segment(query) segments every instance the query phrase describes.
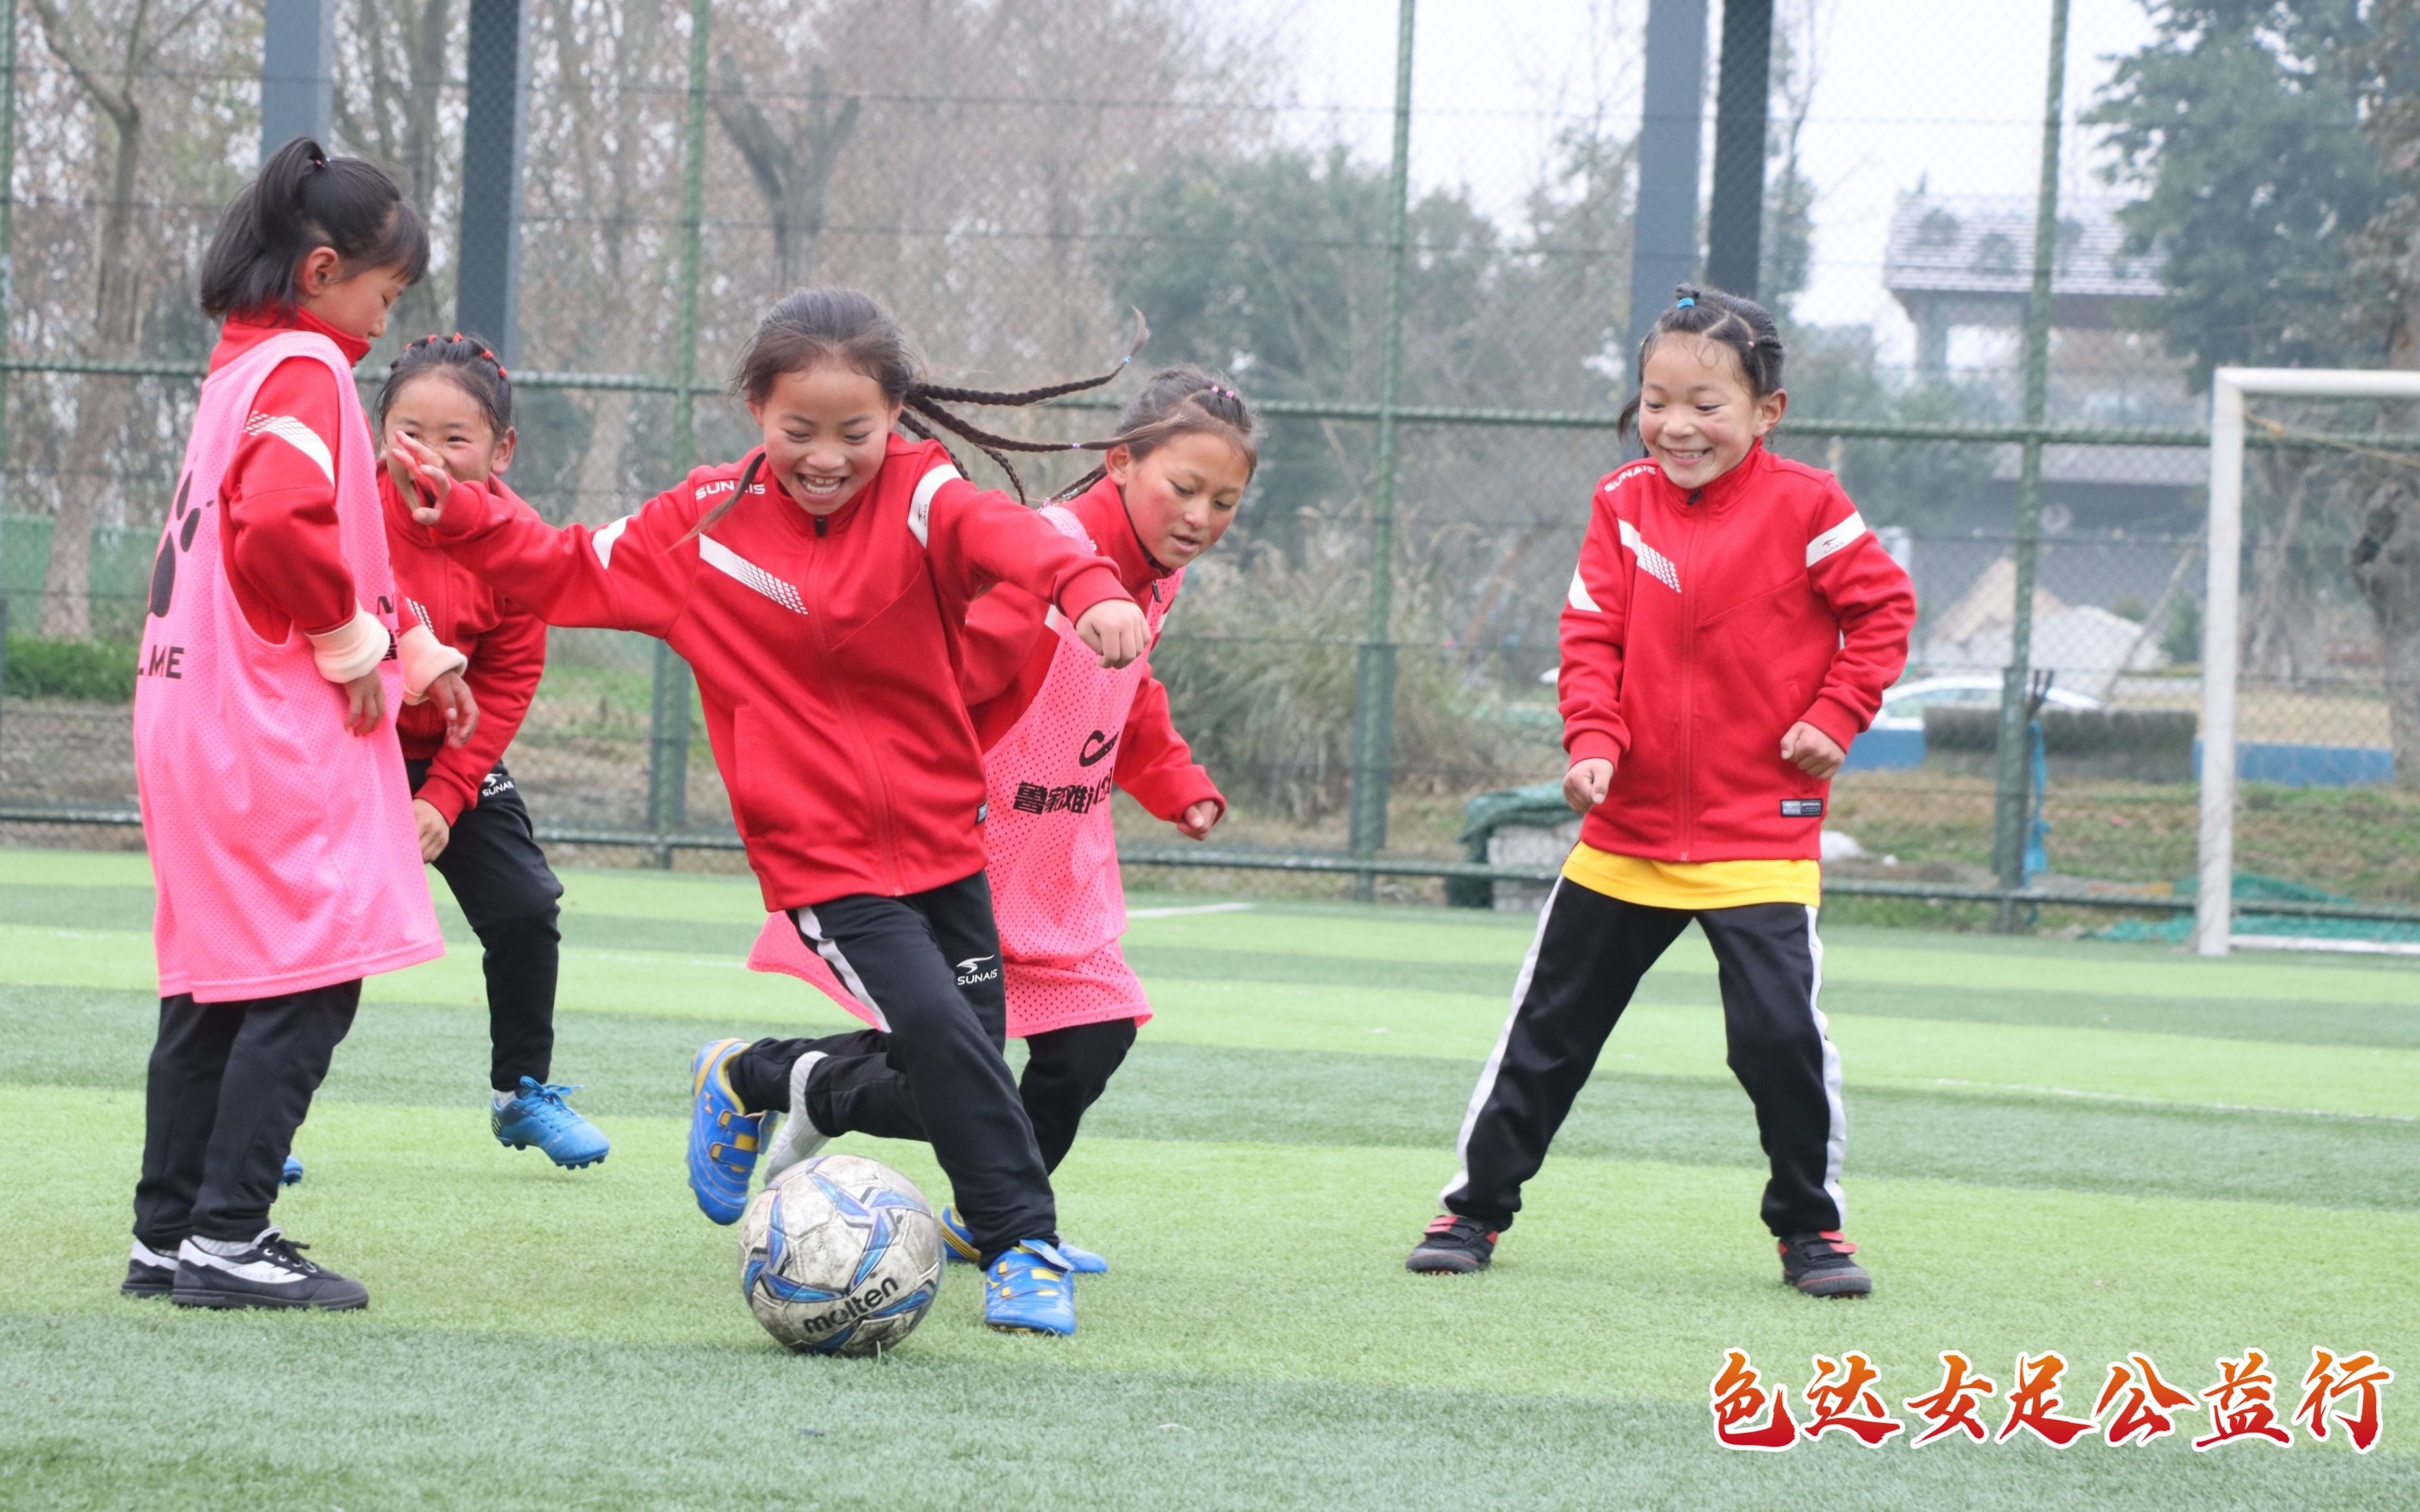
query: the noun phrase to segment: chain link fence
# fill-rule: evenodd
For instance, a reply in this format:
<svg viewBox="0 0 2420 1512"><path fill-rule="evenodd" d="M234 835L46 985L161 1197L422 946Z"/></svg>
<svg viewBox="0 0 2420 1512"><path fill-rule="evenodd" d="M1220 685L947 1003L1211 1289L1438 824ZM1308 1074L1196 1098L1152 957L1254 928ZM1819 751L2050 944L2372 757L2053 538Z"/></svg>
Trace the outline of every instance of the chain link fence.
<svg viewBox="0 0 2420 1512"><path fill-rule="evenodd" d="M1385 164L1313 139L1276 33L1156 0L936 0L913 27L877 3L713 5L641 0L534 0L522 7L523 147L517 184L520 450L509 479L550 520L603 523L752 434L716 381L765 305L799 282L857 283L891 303L942 374L1004 388L1102 369L1141 309L1156 332L1147 358L1231 371L1268 417L1269 441L1241 522L1188 583L1155 660L1185 730L1233 804L1214 843L1235 870L1150 872L1156 883L1331 889L1374 872L1388 896L1488 901L1448 874L1495 861L1473 800L1559 777L1555 627L1594 481L1627 455L1611 424L1627 321L1633 138L1602 99L1543 108L1536 185L1515 217L1438 188L1410 198L1401 332L1388 319L1390 190ZM2110 308L2143 292L2107 208L2081 200L2047 375L2030 648L2014 645L2024 381L2008 301L2023 301L2034 206L1917 187L1894 211L1882 276L1908 332L1792 319L1792 409L1776 449L1836 471L1916 580L1921 610L1908 673L1836 786L1826 878L1853 912L1980 918L1998 889L1993 813L2013 797L2026 814L2032 891L2140 909L2144 929L2168 928L2195 869L2206 415L2182 367ZM0 841L135 845L127 690L147 571L211 332L191 300L201 243L246 174L258 131L259 12L203 8L130 50L120 87L151 100L132 137L66 56L152 14L102 0L61 22L15 6L14 166L0 440L0 588L10 635L0 721ZM2340 406L2270 416L2247 477L2242 862L2289 900L2420 905L2420 770L2396 761L2397 663L2353 567L2364 494L2397 450L2401 417ZM636 637L557 630L535 705L507 758L540 825L577 860L737 867L728 807L679 665ZM361 373L369 383L402 340L456 325L463 219L499 185L464 177L471 19L438 0L339 3L333 146L383 162L431 220L440 255ZM1765 276L1783 310L1810 280L1807 162L1824 137L1871 130L1810 110L1807 58L1777 61ZM2017 795L1996 756L2004 671L2019 656L2052 675ZM1375 772L1355 740L1375 642L1388 649L1392 740ZM1099 434L1104 409L1079 403L985 420L1049 439ZM1384 358L1400 334L1397 486L1379 487ZM1171 859L1174 837L1120 799L1120 831L1139 862ZM1384 849L1353 824L1357 782L1384 795ZM1383 638L1368 623L1374 569L1389 574L1393 609ZM1451 138L1469 118L1413 112L1413 141ZM2005 151L2030 154L2040 123L1998 122ZM1045 459L1025 479L1036 498L1076 469ZM1379 515L1393 521L1389 560L1370 556ZM2099 928L2108 911L2040 916Z"/></svg>

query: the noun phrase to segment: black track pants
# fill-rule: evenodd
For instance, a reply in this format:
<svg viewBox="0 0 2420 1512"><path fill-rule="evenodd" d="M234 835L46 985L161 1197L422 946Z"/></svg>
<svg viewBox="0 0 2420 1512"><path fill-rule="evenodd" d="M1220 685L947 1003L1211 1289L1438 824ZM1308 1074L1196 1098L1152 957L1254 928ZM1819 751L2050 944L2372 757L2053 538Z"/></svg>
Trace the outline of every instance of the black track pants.
<svg viewBox="0 0 2420 1512"><path fill-rule="evenodd" d="M135 1237L156 1252L172 1255L185 1237L247 1242L266 1227L291 1141L355 1016L362 984L358 980L280 996L239 1002L197 1003L188 994L163 998L146 1088L147 1128L141 1175L135 1193Z"/></svg>
<svg viewBox="0 0 2420 1512"><path fill-rule="evenodd" d="M735 1092L750 1109L803 1112L820 1132L927 1140L953 1187L954 1199L986 1262L1023 1239L1056 1237L1055 1205L1045 1162L1004 1056L1005 997L987 880L980 872L953 884L899 899L857 895L791 911L803 941L824 958L853 995L883 1016L887 1028L808 1040L761 1041L735 1058L729 1072ZM811 1049L831 1057L812 1074L808 1109L788 1109L790 1066Z"/></svg>
<svg viewBox="0 0 2420 1512"><path fill-rule="evenodd" d="M564 890L534 836L531 819L509 772L500 764L484 779L476 805L462 811L433 868L444 878L465 918L481 941L491 1030L491 1086L499 1091L513 1092L523 1075L544 1083L550 1075L560 947L558 902ZM428 763L406 763L415 792L425 779Z"/></svg>
<svg viewBox="0 0 2420 1512"><path fill-rule="evenodd" d="M1555 883L1514 990L1512 1012L1474 1091L1457 1145L1463 1166L1441 1195L1446 1210L1501 1230L1521 1207L1521 1187L1535 1172L1639 980L1694 917L1717 957L1730 1063L1753 1103L1770 1169L1761 1214L1776 1236L1840 1229L1844 1223L1839 1180L1846 1138L1838 1064L1819 1007L1822 953L1813 908L1794 903L1762 903L1694 912L1651 907L1608 898L1566 879Z"/></svg>
<svg viewBox="0 0 2420 1512"><path fill-rule="evenodd" d="M1097 1100L1136 1040L1138 1025L1133 1018L1119 1018L1032 1034L1027 1040L1029 1057L1020 1081L1020 1092L1047 1168L1055 1171L1071 1149L1084 1113Z"/></svg>

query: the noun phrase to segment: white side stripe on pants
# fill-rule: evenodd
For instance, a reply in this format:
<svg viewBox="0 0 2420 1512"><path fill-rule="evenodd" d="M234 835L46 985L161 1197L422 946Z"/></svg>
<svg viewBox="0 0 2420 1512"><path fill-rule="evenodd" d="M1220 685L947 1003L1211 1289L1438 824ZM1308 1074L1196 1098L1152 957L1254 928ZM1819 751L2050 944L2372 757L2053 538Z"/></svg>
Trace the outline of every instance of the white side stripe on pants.
<svg viewBox="0 0 2420 1512"><path fill-rule="evenodd" d="M1546 928L1565 881L1558 875L1540 912L1538 929L1513 985L1511 1007L1501 1032L1486 1061L1469 1103L1455 1143L1459 1169L1440 1194L1440 1203L1468 1186L1467 1145L1478 1119L1495 1088L1510 1036L1532 980ZM1835 1097L1836 1124L1838 1103Z"/></svg>
<svg viewBox="0 0 2420 1512"><path fill-rule="evenodd" d="M874 1013L879 1029L890 1032L887 1016L835 941L825 936L813 907L803 906L791 910L792 920L802 940L830 966L842 983L858 1000Z"/></svg>
<svg viewBox="0 0 2420 1512"><path fill-rule="evenodd" d="M1821 1010L1820 999L1823 979L1823 949L1817 929L1818 908L1807 906L1807 942L1811 971L1808 1006L1822 1046L1823 1077L1829 1115L1823 1189L1835 1203L1838 1223L1845 1229L1845 1201L1840 1184L1845 1154L1845 1119L1840 1066L1837 1049L1828 1037L1828 1023Z"/></svg>

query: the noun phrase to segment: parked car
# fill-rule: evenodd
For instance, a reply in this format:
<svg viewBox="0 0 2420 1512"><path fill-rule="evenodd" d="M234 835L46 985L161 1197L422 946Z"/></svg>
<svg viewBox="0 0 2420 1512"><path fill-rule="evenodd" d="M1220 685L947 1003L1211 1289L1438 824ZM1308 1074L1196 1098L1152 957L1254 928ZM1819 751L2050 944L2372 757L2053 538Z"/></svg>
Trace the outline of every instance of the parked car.
<svg viewBox="0 0 2420 1512"><path fill-rule="evenodd" d="M1903 683L1887 691L1871 729L1922 731L1924 708L1935 705L1997 705L2002 695L2002 679L1985 673L1930 677ZM2046 702L2061 707L2092 711L2104 706L2099 698L2060 688L2054 684Z"/></svg>

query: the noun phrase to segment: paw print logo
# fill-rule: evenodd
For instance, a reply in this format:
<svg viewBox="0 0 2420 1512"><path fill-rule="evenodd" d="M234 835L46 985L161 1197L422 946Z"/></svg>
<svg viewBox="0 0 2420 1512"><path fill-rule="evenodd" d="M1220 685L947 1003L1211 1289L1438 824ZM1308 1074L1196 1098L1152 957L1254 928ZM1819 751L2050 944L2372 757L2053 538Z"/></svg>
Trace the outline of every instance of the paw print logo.
<svg viewBox="0 0 2420 1512"><path fill-rule="evenodd" d="M172 509L172 522L182 521L172 537L163 537L151 578L148 603L148 615L157 618L164 617L172 602L175 585L177 558L192 548L206 505L189 505L193 477L189 471L181 480Z"/></svg>

